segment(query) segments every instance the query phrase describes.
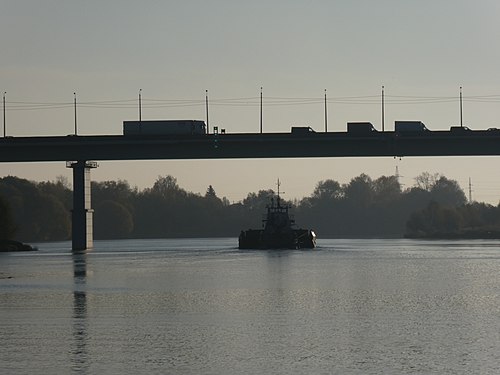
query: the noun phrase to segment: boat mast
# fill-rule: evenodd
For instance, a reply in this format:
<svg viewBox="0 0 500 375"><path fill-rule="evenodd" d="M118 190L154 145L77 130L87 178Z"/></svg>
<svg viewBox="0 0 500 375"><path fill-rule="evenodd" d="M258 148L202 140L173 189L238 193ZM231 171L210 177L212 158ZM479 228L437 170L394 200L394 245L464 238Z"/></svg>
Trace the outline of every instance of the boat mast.
<svg viewBox="0 0 500 375"><path fill-rule="evenodd" d="M280 189L281 183L278 177L277 184L277 206L278 208L282 207L280 205Z"/></svg>

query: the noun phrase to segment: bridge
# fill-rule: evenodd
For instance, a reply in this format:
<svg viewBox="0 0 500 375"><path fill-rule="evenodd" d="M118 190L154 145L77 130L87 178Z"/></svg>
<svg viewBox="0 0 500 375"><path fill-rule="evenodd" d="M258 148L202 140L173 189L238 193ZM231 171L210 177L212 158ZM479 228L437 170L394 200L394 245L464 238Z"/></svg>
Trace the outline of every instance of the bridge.
<svg viewBox="0 0 500 375"><path fill-rule="evenodd" d="M460 128L453 131L434 131L399 133L391 131L356 134L345 132L256 133L245 133L162 136L127 136L119 135L85 136L9 137L0 138L0 162L35 162L66 161L68 167L73 168L73 181L72 246L74 250L83 250L92 247L92 217L93 213L90 203L90 169L97 167L97 160L211 159L246 158L300 158L323 157L372 157L500 155L500 130L494 129L473 131L466 128Z"/></svg>
<svg viewBox="0 0 500 375"><path fill-rule="evenodd" d="M418 132L406 134L390 131L361 135L355 135L345 132L335 132L298 134L286 133L242 133L183 136L125 136L119 135L81 136L17 137L0 138L0 162L33 162L95 160L201 159L254 158L297 158L320 157L368 157L445 156L500 155L500 129L474 131L464 130L459 132L439 131Z"/></svg>

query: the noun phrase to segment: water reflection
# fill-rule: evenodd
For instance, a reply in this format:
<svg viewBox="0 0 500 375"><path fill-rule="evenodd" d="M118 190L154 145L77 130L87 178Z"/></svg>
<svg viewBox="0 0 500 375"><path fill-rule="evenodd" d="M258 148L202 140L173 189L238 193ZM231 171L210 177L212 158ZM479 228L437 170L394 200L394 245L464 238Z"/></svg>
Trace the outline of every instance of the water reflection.
<svg viewBox="0 0 500 375"><path fill-rule="evenodd" d="M88 362L87 343L88 339L87 324L87 302L86 287L87 267L86 258L87 254L83 252L73 252L73 270L74 280L73 303L73 329L74 347L72 350L72 367L74 371L86 373L88 368Z"/></svg>

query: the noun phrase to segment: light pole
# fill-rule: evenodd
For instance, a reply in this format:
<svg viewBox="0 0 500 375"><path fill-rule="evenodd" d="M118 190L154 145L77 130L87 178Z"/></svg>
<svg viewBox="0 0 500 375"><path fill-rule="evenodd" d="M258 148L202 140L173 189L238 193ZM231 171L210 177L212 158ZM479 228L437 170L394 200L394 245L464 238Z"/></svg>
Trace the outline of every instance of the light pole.
<svg viewBox="0 0 500 375"><path fill-rule="evenodd" d="M142 95L142 89L139 89L138 103L139 107L139 121L140 125L142 121L142 98L141 93Z"/></svg>
<svg viewBox="0 0 500 375"><path fill-rule="evenodd" d="M463 127L463 115L462 98L462 86L460 86L460 93L459 97L460 105L460 127Z"/></svg>
<svg viewBox="0 0 500 375"><path fill-rule="evenodd" d="M209 109L208 94L208 90L206 90L205 104L206 106L206 119L207 133L210 133L209 120Z"/></svg>
<svg viewBox="0 0 500 375"><path fill-rule="evenodd" d="M385 128L385 116L384 99L384 86L382 86L381 98L382 102L381 104L382 104L381 112L382 118L382 132L384 132Z"/></svg>
<svg viewBox="0 0 500 375"><path fill-rule="evenodd" d="M142 89L139 89L138 101L139 117L139 133L142 133Z"/></svg>
<svg viewBox="0 0 500 375"><path fill-rule="evenodd" d="M327 131L327 91L325 88L324 93L324 118L325 130L325 134Z"/></svg>
<svg viewBox="0 0 500 375"><path fill-rule="evenodd" d="M263 108L262 109L263 102L263 96L262 92L263 88L261 86L260 95L260 132L262 135L263 129L263 112L262 114Z"/></svg>
<svg viewBox="0 0 500 375"><path fill-rule="evenodd" d="M77 135L77 103L76 92L74 92L74 121L75 135Z"/></svg>
<svg viewBox="0 0 500 375"><path fill-rule="evenodd" d="M5 107L6 103L5 101L6 97L6 93L8 92L4 92L3 95L3 127L4 139L6 136L6 109Z"/></svg>

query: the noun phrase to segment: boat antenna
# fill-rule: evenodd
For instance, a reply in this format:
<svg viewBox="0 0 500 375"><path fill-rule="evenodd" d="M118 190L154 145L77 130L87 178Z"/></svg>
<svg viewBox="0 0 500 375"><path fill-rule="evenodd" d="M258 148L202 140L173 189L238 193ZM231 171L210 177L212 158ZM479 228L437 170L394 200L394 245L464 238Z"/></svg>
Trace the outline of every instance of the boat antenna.
<svg viewBox="0 0 500 375"><path fill-rule="evenodd" d="M277 206L280 207L280 194L284 194L284 192L280 192L280 189L281 183L278 177L277 184Z"/></svg>

